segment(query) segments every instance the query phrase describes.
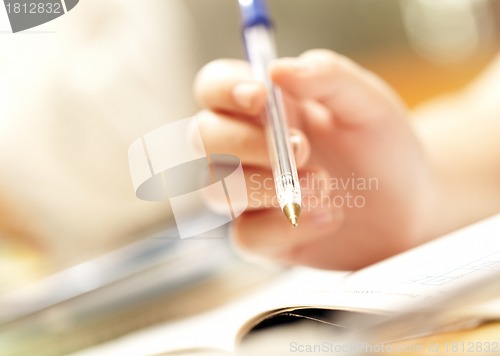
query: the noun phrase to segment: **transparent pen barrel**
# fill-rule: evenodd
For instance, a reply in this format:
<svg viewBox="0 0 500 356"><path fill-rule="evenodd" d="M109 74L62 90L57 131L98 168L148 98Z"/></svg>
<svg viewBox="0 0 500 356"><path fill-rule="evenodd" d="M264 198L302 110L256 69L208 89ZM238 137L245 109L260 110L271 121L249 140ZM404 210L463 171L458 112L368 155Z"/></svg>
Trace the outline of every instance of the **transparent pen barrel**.
<svg viewBox="0 0 500 356"><path fill-rule="evenodd" d="M294 157L289 140L289 134L286 130L286 127L277 123L278 120L285 120L283 104L281 91L275 87L270 94L275 99L271 99L272 103L268 103L265 114L268 116L265 124L266 138L268 142L269 152L274 179L276 187L277 198L281 208L286 204L291 203L296 203L300 205L301 200L299 182ZM283 135L276 131L280 129L283 130Z"/></svg>
<svg viewBox="0 0 500 356"><path fill-rule="evenodd" d="M281 208L286 204L291 204L295 203L300 205L301 201L300 186L293 152L291 146L287 129L286 114L281 90L273 85L268 74L268 65L276 56L272 35L267 27L263 26L256 26L251 28L245 29L244 34L247 47L247 55L252 67L255 78L264 82L268 91L267 101L263 119L267 141L278 201Z"/></svg>

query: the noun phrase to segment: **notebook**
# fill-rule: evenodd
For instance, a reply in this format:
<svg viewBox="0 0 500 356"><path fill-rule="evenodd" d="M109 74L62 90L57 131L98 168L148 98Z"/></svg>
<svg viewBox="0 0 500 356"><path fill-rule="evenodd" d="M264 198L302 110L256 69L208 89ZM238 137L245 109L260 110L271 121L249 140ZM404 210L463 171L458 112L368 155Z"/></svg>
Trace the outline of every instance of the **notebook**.
<svg viewBox="0 0 500 356"><path fill-rule="evenodd" d="M260 323L283 313L299 315L301 310L308 309L340 310L347 314L352 313L357 315L358 324L363 325L363 316L366 316L366 325L373 323L374 316L379 316L385 320L420 310L433 310L427 306L437 306L456 305L452 320L440 320L441 325L434 325L426 332L437 332L441 327L449 329L451 324L457 327L499 317L500 309L493 307L479 307L477 300L491 300L500 289L488 290L482 295L480 286L492 286L491 281L499 280L500 274L500 214L488 219L427 243L356 272L323 271L306 268L297 268L283 273L280 277L241 299L215 310L193 317L139 331L117 340L85 351L77 355L122 354L145 355L185 351L214 350L231 352L251 329ZM472 292L474 298L466 299ZM463 299L464 303L455 302Z"/></svg>

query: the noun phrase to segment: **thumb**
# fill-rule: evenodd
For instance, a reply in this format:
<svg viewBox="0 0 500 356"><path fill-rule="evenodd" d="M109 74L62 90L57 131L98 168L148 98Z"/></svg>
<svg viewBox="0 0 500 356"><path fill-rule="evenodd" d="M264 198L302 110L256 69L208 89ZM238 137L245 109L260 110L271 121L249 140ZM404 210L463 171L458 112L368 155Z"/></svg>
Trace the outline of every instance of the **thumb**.
<svg viewBox="0 0 500 356"><path fill-rule="evenodd" d="M326 50L311 50L296 58L284 58L274 61L270 68L270 73L273 80L284 91L297 99L314 100L324 105L340 123L350 126L359 124L364 125L370 122L376 123L389 117L393 117L395 111L399 114L404 113L405 109L399 98L392 89L376 76L342 55Z"/></svg>

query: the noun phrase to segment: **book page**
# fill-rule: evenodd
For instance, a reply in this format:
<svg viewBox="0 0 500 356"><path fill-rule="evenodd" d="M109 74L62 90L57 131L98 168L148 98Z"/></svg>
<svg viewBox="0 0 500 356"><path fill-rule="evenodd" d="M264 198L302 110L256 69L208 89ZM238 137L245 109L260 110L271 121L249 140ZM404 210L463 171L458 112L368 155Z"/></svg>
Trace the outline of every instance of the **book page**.
<svg viewBox="0 0 500 356"><path fill-rule="evenodd" d="M306 268L298 268L286 272L245 297L232 303L200 315L142 330L120 339L80 352L75 355L84 356L111 354L122 354L147 355L169 352L195 350L207 350L211 349L230 351L234 349L240 337L252 326L250 321L257 321L260 317L265 318L271 316L270 312L285 310L293 307L310 305L318 286L329 285L332 289L349 273L334 271L322 271Z"/></svg>
<svg viewBox="0 0 500 356"><path fill-rule="evenodd" d="M322 292L325 303L332 303L349 307L361 307L378 311L400 311L426 302L427 304L438 298L450 297L459 293L475 282L500 276L500 214L486 220L427 243L421 246L398 255L350 275L341 286L333 290L326 289Z"/></svg>
<svg viewBox="0 0 500 356"><path fill-rule="evenodd" d="M222 350L233 350L240 336L257 321L265 318L276 312L308 307L386 313L397 313L445 295L452 295L478 279L500 274L500 215L494 217L428 243L357 272L349 273L299 268L290 271L245 298L210 312L174 323L166 324L138 332L112 343L78 354L83 356L132 351L138 355L142 355L181 350L213 349Z"/></svg>

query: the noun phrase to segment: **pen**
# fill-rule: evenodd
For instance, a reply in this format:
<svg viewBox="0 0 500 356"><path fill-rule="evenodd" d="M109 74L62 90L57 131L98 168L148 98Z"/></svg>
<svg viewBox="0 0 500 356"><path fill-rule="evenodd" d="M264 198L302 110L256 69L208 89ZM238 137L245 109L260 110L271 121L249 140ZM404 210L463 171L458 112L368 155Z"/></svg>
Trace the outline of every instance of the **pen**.
<svg viewBox="0 0 500 356"><path fill-rule="evenodd" d="M275 185L278 202L285 215L293 226L297 226L301 208L301 193L295 160L290 144L284 104L281 89L273 85L268 73L268 65L270 61L276 58L276 53L272 28L272 23L268 14L265 0L238 0L241 13L243 32L243 36L247 57L252 69L255 78L264 82L267 90L267 101L265 110L262 116Z"/></svg>

